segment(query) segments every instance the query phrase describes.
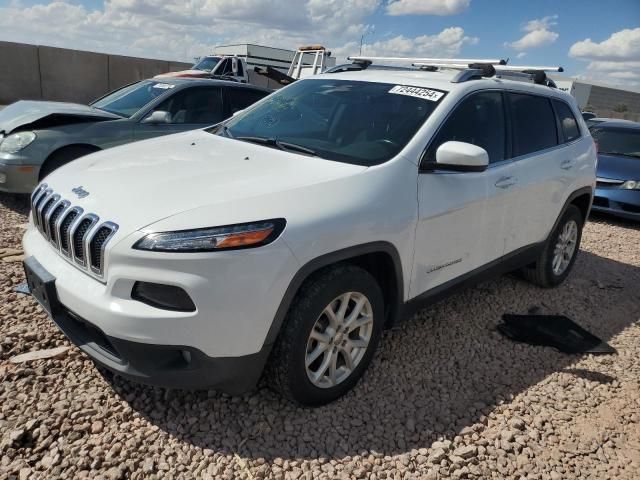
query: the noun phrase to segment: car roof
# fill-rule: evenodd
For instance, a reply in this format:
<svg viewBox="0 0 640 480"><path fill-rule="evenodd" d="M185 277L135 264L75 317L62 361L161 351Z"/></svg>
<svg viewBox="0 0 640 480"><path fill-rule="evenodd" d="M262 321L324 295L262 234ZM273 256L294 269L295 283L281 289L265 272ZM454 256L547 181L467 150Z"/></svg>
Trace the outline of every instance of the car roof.
<svg viewBox="0 0 640 480"><path fill-rule="evenodd" d="M493 77L469 80L455 83L451 81L458 75L459 71L445 69L434 71L401 68L397 69L368 68L364 70L343 71L332 73L327 73L309 78L309 79L330 78L358 81L406 85L442 90L447 92L466 91L485 88L490 89L518 90L524 92L534 93L559 98L573 102L571 95L558 89L542 85L537 85L532 83Z"/></svg>
<svg viewBox="0 0 640 480"><path fill-rule="evenodd" d="M204 78L174 77L168 77L164 78L150 78L141 81L148 81L184 87L203 86L219 85L223 86L241 88L249 88L253 90L258 90L266 92L271 92L271 90L269 89L251 84L247 84L233 81L216 79Z"/></svg>

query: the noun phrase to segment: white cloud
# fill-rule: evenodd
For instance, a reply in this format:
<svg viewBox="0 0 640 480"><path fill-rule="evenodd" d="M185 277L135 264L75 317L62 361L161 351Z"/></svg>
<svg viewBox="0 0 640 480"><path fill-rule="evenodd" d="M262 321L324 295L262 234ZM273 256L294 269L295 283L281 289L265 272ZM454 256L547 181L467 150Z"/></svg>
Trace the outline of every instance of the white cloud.
<svg viewBox="0 0 640 480"><path fill-rule="evenodd" d="M386 10L387 14L392 15L433 15L444 16L457 14L462 12L469 7L471 0L391 0L388 4Z"/></svg>
<svg viewBox="0 0 640 480"><path fill-rule="evenodd" d="M633 29L625 29L614 33L607 39L599 43L593 42L590 38L573 44L570 49L569 55L576 58L592 60L598 59L607 60L640 60L640 27Z"/></svg>
<svg viewBox="0 0 640 480"><path fill-rule="evenodd" d="M452 57L458 55L464 46L478 43L478 38L466 36L464 30L460 27L450 27L434 35L424 35L412 38L401 35L363 45L363 54L374 56L425 56ZM354 41L346 44L339 48L333 50L338 59L338 63L350 55L357 55L359 51L359 43Z"/></svg>
<svg viewBox="0 0 640 480"><path fill-rule="evenodd" d="M526 56L526 52L519 52L516 56L516 58L520 59Z"/></svg>
<svg viewBox="0 0 640 480"><path fill-rule="evenodd" d="M554 15L528 21L521 29L527 33L517 41L505 43L505 46L510 47L516 50L521 51L528 50L534 48L538 48L549 45L555 42L560 35L550 29L557 24L558 15Z"/></svg>
<svg viewBox="0 0 640 480"><path fill-rule="evenodd" d="M304 44L331 42L327 47L344 44L357 38L369 27L363 20L378 8L380 0L105 0L104 5L93 10L69 0L47 2L26 7L20 1L0 7L0 30L5 40L147 57L190 61L194 57L209 53L215 45L234 43L257 43L292 49Z"/></svg>
<svg viewBox="0 0 640 480"><path fill-rule="evenodd" d="M614 33L607 39L599 43L593 41L589 38L572 44L568 55L581 60L589 61L584 72L579 75L582 79L629 86L640 86L640 28L626 29Z"/></svg>
<svg viewBox="0 0 640 480"><path fill-rule="evenodd" d="M528 32L532 32L538 30L548 30L557 24L558 15L553 15L551 16L546 16L540 19L536 19L528 21L522 28L523 31Z"/></svg>

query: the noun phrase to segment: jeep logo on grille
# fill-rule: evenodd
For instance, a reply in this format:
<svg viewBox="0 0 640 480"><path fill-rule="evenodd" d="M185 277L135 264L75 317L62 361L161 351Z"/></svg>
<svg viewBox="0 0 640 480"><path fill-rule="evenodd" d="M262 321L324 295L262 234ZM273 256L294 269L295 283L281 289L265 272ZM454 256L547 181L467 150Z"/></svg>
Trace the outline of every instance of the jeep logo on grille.
<svg viewBox="0 0 640 480"><path fill-rule="evenodd" d="M89 194L89 192L85 190L82 186L79 186L72 189L72 192L76 194L79 199L81 199L87 197Z"/></svg>

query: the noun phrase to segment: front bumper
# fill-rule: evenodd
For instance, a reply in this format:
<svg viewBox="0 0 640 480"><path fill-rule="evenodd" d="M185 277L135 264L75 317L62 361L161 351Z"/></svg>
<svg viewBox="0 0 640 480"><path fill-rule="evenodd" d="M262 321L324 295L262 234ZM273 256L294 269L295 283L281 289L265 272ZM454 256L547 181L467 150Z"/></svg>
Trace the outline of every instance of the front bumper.
<svg viewBox="0 0 640 480"><path fill-rule="evenodd" d="M9 164L3 163L0 159L0 192L15 193L31 193L38 183L38 179L40 166L16 164Z"/></svg>
<svg viewBox="0 0 640 480"><path fill-rule="evenodd" d="M33 257L25 259L25 271L29 271L28 279L29 287L38 301L44 296L35 292L43 292L46 299L46 309L55 323L70 340L97 363L111 371L129 379L145 384L169 388L189 389L212 388L232 394L239 394L250 390L257 384L269 354L271 346L264 346L257 353L238 357L217 358L208 356L200 350L189 346L146 344L109 336L93 324L68 309L58 298L55 286L56 279Z"/></svg>
<svg viewBox="0 0 640 480"><path fill-rule="evenodd" d="M640 190L626 190L615 187L598 187L596 190L592 207L593 211L610 214L624 218L635 220L640 220Z"/></svg>
<svg viewBox="0 0 640 480"><path fill-rule="evenodd" d="M208 253L180 254L138 251L130 247L131 239L127 238L120 243L117 238L106 254L106 272L103 281L95 279L66 259L34 226L30 225L22 239L26 257L33 256L56 280L56 292L61 303L68 309L80 317L88 320L108 336L143 344L184 345L193 347L212 357L237 357L256 353L261 350L281 301L291 279L300 266L284 242L279 239L272 244L255 249ZM161 309L131 298L135 281L160 283L179 287L186 291L196 305L196 311L189 312Z"/></svg>

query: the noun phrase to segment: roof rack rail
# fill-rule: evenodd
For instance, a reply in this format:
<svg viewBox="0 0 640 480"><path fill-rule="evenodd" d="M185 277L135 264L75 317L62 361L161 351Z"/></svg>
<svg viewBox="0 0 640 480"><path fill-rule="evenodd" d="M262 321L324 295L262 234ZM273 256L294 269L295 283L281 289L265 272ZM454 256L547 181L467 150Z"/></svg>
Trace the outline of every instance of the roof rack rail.
<svg viewBox="0 0 640 480"><path fill-rule="evenodd" d="M370 62L368 64L382 62L402 62L414 64L418 63L425 64L433 64L437 63L442 64L462 64L467 65L473 63L478 63L500 65L506 65L508 60L500 59L463 59L441 58L404 57L363 56L350 56L346 59L356 62Z"/></svg>
<svg viewBox="0 0 640 480"><path fill-rule="evenodd" d="M450 82L459 83L475 79L492 77L499 78L509 78L515 80L522 80L555 88L556 86L552 79L547 77L546 72L561 72L565 70L560 66L526 66L508 65L508 59L463 59L441 58L399 57L364 56L360 55L346 57L354 63L350 65L342 65L329 71L333 72L366 69L375 63L384 62L406 63L425 71L436 71L442 69L460 70L458 74Z"/></svg>

